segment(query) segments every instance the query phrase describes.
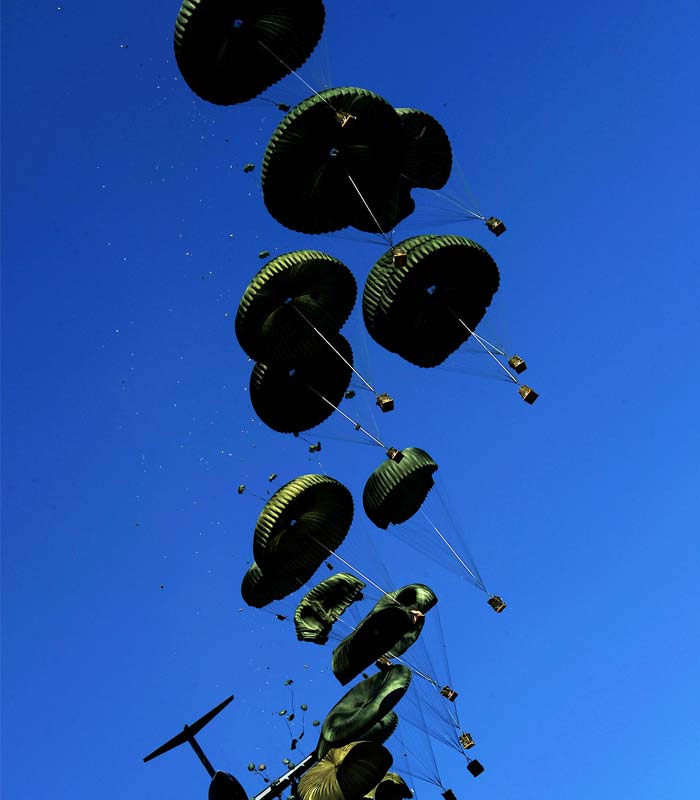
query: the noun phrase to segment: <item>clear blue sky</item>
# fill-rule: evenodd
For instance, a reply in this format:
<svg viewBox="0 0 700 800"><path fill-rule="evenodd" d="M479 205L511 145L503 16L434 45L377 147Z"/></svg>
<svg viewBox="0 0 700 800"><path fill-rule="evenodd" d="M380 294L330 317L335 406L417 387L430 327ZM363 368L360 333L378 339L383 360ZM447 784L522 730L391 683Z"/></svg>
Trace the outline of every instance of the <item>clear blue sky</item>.
<svg viewBox="0 0 700 800"><path fill-rule="evenodd" d="M278 711L292 704L287 678L294 679L294 704L308 703L305 746L313 744L312 718L321 718L343 692L329 670L331 649L297 642L291 626L242 604L238 585L251 557L251 533L272 471L282 480L321 470L345 482L356 497L355 521L344 554L385 586L424 581L436 590L452 678L460 692L460 714L488 771L474 782L459 755L434 743L440 779L463 798L683 800L698 797L698 500L697 343L700 330L697 229L699 12L696 2L497 3L329 2L322 46L301 73L312 86L360 86L435 116L449 133L458 164L449 191L506 220L508 232L497 240L480 223L451 222L437 198L416 190L417 213L396 234L451 232L471 236L491 251L503 282L482 330L525 356L540 401L530 408L474 354L455 359L455 369L421 371L384 352L363 334L358 308L345 330L360 364L398 400L396 412L375 421L392 445L425 447L439 463L439 478L489 588L506 597L508 610L496 617L471 585L363 519L361 487L382 456L336 420L307 437L324 440L320 460L308 454L305 442L267 431L252 413L246 390L251 366L233 335L233 317L242 292L261 264L256 255L315 246L345 261L361 282L384 248L357 234L311 237L285 230L265 213L259 186L259 161L281 114L263 100L224 109L200 101L182 83L171 51L177 2L110 4L5 0L2 17L2 785L4 798L204 798L207 775L184 747L144 766L141 757L231 693L237 698L199 738L215 766L236 773L252 795L264 784L245 764L265 762L274 775L289 752L289 733ZM293 104L309 94L292 76L267 96ZM428 622L425 643L441 668L441 643ZM358 399L349 408L370 422L372 408ZM436 788L418 782L418 798L440 798ZM366 541L378 542L381 564Z"/></svg>

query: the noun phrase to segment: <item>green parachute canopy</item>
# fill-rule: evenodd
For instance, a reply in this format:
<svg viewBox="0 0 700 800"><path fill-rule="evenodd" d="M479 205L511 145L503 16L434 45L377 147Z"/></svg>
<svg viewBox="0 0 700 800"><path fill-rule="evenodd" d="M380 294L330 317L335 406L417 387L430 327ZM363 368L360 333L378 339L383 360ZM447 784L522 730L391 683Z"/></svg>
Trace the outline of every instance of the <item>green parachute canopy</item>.
<svg viewBox="0 0 700 800"><path fill-rule="evenodd" d="M422 235L405 240L383 255L369 273L363 293L363 315L368 332L377 343L417 366L432 367L441 363L464 343L483 318L499 285L499 271L491 256L478 244L463 237L448 235ZM406 253L405 263L398 266L394 254L399 249Z"/></svg>
<svg viewBox="0 0 700 800"><path fill-rule="evenodd" d="M452 151L448 136L442 126L430 114L414 109L397 107L396 112L400 119L406 144L404 163L402 169L402 175L408 188L420 187L435 190L443 188L450 176L452 164Z"/></svg>
<svg viewBox="0 0 700 800"><path fill-rule="evenodd" d="M373 788L366 796L366 800L409 800L413 797L413 793L401 776L394 772L388 772L376 787Z"/></svg>
<svg viewBox="0 0 700 800"><path fill-rule="evenodd" d="M356 740L366 740L384 742L395 729L398 719L392 710L404 695L410 685L412 674L409 668L402 665L392 665L391 667L375 674L355 685L336 703L327 715L323 723L317 751L321 757L330 749Z"/></svg>
<svg viewBox="0 0 700 800"><path fill-rule="evenodd" d="M320 644L326 644L331 627L350 605L356 601L362 599L362 591L365 587L364 583L348 573L337 573L320 582L307 593L298 604L294 616L294 621L297 637L300 641L308 641Z"/></svg>
<svg viewBox="0 0 700 800"><path fill-rule="evenodd" d="M331 750L316 764L303 775L299 782L296 793L299 800L361 800L381 779L391 766L393 760L389 751L377 742L362 741L348 744Z"/></svg>
<svg viewBox="0 0 700 800"><path fill-rule="evenodd" d="M375 609L380 609L392 605L399 605L408 610L417 610L424 615L437 604L438 599L432 589L424 584L414 583L395 591L386 593L375 605ZM396 644L392 646L391 651L385 654L390 658L402 655L418 638L425 623L424 617L419 617L411 628Z"/></svg>
<svg viewBox="0 0 700 800"><path fill-rule="evenodd" d="M240 346L251 359L268 365L275 364L294 367L329 349L323 338L337 333L349 317L356 299L357 287L351 271L340 261L322 252L309 250L300 250L276 257L260 269L247 288L240 302L235 321L235 330Z"/></svg>
<svg viewBox="0 0 700 800"><path fill-rule="evenodd" d="M350 384L352 376L353 355L350 345L342 335L327 336L330 345L308 360L292 368L276 365L269 366L257 362L252 371L250 381L250 400L257 415L269 428L282 433L297 433L317 426L330 416L341 402Z"/></svg>
<svg viewBox="0 0 700 800"><path fill-rule="evenodd" d="M314 50L322 34L326 12L321 0L256 0L255 4L246 0L184 0L177 17L174 35L174 50L179 69L190 89L203 99L215 104L230 105L250 100L304 63Z"/></svg>
<svg viewBox="0 0 700 800"><path fill-rule="evenodd" d="M378 94L359 88L346 87L326 90L307 99L292 109L281 122L268 143L261 169L261 179L264 202L270 214L285 227L305 233L322 233L336 231L351 225L366 230L387 230L399 222L398 196L395 191L399 181L403 159L404 142L400 120L392 106ZM368 206L377 221L373 221Z"/></svg>
<svg viewBox="0 0 700 800"><path fill-rule="evenodd" d="M368 518L378 527L385 529L391 524L399 524L409 519L419 510L433 485L433 474L437 469L437 464L427 452L419 448L409 447L401 451L403 458L399 461L387 459L371 474L365 485L363 496L363 505Z"/></svg>
<svg viewBox="0 0 700 800"><path fill-rule="evenodd" d="M253 553L255 561L266 574L290 579L307 573L308 569L317 569L342 542L349 531L353 516L353 502L351 494L345 486L327 475L310 474L297 477L279 488L266 503L257 520L253 541Z"/></svg>
<svg viewBox="0 0 700 800"><path fill-rule="evenodd" d="M416 622L415 616L407 609L397 604L392 603L380 608L375 607L350 634L343 639L334 650L332 656L332 671L342 686L346 684L398 644L402 637L409 633Z"/></svg>

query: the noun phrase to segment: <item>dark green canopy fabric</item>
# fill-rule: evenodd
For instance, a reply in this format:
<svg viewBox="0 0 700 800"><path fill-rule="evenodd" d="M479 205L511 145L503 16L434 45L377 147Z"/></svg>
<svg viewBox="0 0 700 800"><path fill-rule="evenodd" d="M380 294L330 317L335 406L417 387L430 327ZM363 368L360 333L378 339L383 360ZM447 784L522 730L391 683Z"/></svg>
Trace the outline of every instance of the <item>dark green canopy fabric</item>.
<svg viewBox="0 0 700 800"><path fill-rule="evenodd" d="M336 334L327 338L331 344L312 358L293 368L257 363L253 368L250 380L250 399L256 414L269 428L282 433L294 433L311 429L327 419L341 402L351 382L353 357L350 345L342 335Z"/></svg>
<svg viewBox="0 0 700 800"><path fill-rule="evenodd" d="M409 800L413 797L413 793L401 776L394 772L388 772L376 787L373 788L366 796L366 800Z"/></svg>
<svg viewBox="0 0 700 800"><path fill-rule="evenodd" d="M474 330L483 318L499 285L499 271L491 256L478 244L463 237L448 235L425 235L407 239L385 253L370 271L363 293L363 315L368 332L377 343L420 367L437 366L470 337L469 329ZM396 266L392 252L398 249L407 251L406 265Z"/></svg>
<svg viewBox="0 0 700 800"><path fill-rule="evenodd" d="M413 626L415 620L408 610L394 603L380 609L375 609L366 616L353 632L343 639L333 651L332 660L332 670L341 685L345 685L384 654L390 651Z"/></svg>
<svg viewBox="0 0 700 800"><path fill-rule="evenodd" d="M327 475L310 474L295 478L276 491L268 501L258 517L253 538L253 554L256 562L266 574L289 578L300 577L317 568L341 544L348 532L353 518L353 502L351 494L345 486Z"/></svg>
<svg viewBox="0 0 700 800"><path fill-rule="evenodd" d="M370 520L380 528L385 529L391 524L399 524L411 518L420 508L434 483L433 474L438 468L436 463L427 452L419 448L410 447L402 450L403 458L399 461L387 459L371 474L365 485L363 496L363 504L365 512Z"/></svg>
<svg viewBox="0 0 700 800"><path fill-rule="evenodd" d="M380 609L392 605L399 605L408 610L418 610L424 615L437 604L438 600L432 589L424 584L414 583L395 591L386 593L375 605L375 609ZM402 655L419 637L425 623L424 617L419 617L411 628L385 655L390 658Z"/></svg>
<svg viewBox="0 0 700 800"><path fill-rule="evenodd" d="M402 174L409 188L420 187L436 190L441 189L449 178L452 166L452 151L448 136L442 126L430 114L414 109L397 107L396 111L400 119L406 142L404 163L402 169Z"/></svg>
<svg viewBox="0 0 700 800"><path fill-rule="evenodd" d="M256 275L247 288L240 302L235 321L235 331L240 345L249 357L258 362L294 367L329 349L319 332L327 337L338 332L349 316L355 303L357 288L352 272L340 261L322 252L309 250L299 250L277 257L265 265Z"/></svg>
<svg viewBox="0 0 700 800"><path fill-rule="evenodd" d="M404 138L399 116L388 102L373 92L359 88L345 87L324 91L300 103L287 114L271 137L263 159L261 177L264 202L270 214L285 227L305 233L321 233L339 230L350 225L373 231L391 229L399 220L399 198L396 192L403 162Z"/></svg>
<svg viewBox="0 0 700 800"><path fill-rule="evenodd" d="M394 732L398 725L399 719L396 713L392 711L383 717L361 736L364 741L375 741L381 743L387 741Z"/></svg>
<svg viewBox="0 0 700 800"><path fill-rule="evenodd" d="M241 586L241 596L245 603L251 607L262 608L274 601L282 599L302 587L313 575L320 565L316 563L304 569L298 569L293 577L281 577L277 575L265 574L258 564L254 562L245 573Z"/></svg>
<svg viewBox="0 0 700 800"><path fill-rule="evenodd" d="M210 783L208 794L208 800L248 800L248 793L234 776L228 773L220 771L216 771Z"/></svg>
<svg viewBox="0 0 700 800"><path fill-rule="evenodd" d="M355 740L385 741L395 729L398 719L392 710L404 695L410 684L412 676L411 670L402 665L394 665L387 669L374 674L355 685L335 704L326 717L321 728L321 735L317 750L321 756L330 748L337 747Z"/></svg>
<svg viewBox="0 0 700 800"><path fill-rule="evenodd" d="M297 637L300 641L308 641L325 645L333 625L349 606L362 598L362 591L365 587L364 583L348 573L336 573L317 584L304 596L297 606L294 616L294 621Z"/></svg>
<svg viewBox="0 0 700 800"><path fill-rule="evenodd" d="M299 800L361 800L381 779L391 766L393 759L388 750L376 742L362 741L348 744L331 750L316 764L303 775L299 782L296 793Z"/></svg>
<svg viewBox="0 0 700 800"><path fill-rule="evenodd" d="M183 0L175 25L174 47L177 64L186 83L201 98L215 104L230 105L250 100L304 63L315 48L322 34L326 12L321 0L211 0Z"/></svg>

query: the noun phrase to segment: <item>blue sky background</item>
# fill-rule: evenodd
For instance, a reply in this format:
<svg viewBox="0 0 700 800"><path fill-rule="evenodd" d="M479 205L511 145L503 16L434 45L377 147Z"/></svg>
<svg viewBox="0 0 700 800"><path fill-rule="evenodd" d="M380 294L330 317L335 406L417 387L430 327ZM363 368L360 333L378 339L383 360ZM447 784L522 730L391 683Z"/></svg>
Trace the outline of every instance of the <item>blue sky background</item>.
<svg viewBox="0 0 700 800"><path fill-rule="evenodd" d="M502 285L480 332L528 358L527 380L542 396L532 408L469 346L443 369L422 371L383 351L363 333L359 307L344 330L364 371L397 399L397 411L379 419L361 393L346 407L392 444L427 448L439 464L438 479L488 587L508 600L506 613L493 615L481 594L452 571L372 527L361 511L361 486L383 456L336 419L306 437L324 441L320 459L307 453L307 442L267 431L252 413L246 390L251 365L234 340L233 319L242 292L261 264L256 254L315 247L344 260L361 283L385 247L353 232L315 238L285 230L266 214L259 189L259 167L267 140L282 115L268 102L219 109L193 96L179 76L171 50L177 2L108 4L29 1L3 3L2 244L2 785L4 798L205 798L207 774L184 747L144 766L142 757L231 693L237 698L198 738L215 766L236 773L252 796L264 783L245 764L265 762L274 776L295 753L279 710L308 703L303 754L314 744L312 725L344 693L329 670L331 648L297 642L291 625L241 603L238 584L251 558L251 533L274 471L278 484L307 472L324 471L349 485L357 501L354 527L340 553L387 589L418 580L434 587L461 720L479 743L473 753L488 770L474 782L460 755L432 742L440 780L461 798L681 800L698 797L698 460L696 346L698 338L697 147L698 5L691 2L498 3L328 2L323 44L301 73L314 87L356 85L434 115L449 132L457 162L449 192L505 220L509 231L497 240L479 223L451 220L447 205L425 192L413 192L419 209L396 233L451 232L471 236L489 250L501 268ZM418 752L414 772L433 764L428 739L409 728L389 744L400 770L402 750ZM447 673L439 627L429 620L416 662ZM266 96L293 104L309 93L292 75ZM418 798L439 798L439 789L418 781Z"/></svg>

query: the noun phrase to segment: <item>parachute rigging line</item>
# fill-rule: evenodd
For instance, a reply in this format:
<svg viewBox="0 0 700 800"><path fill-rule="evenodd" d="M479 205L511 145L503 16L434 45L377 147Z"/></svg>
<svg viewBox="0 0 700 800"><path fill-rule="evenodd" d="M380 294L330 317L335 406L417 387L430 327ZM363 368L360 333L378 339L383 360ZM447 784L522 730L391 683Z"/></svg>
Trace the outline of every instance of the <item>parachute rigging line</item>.
<svg viewBox="0 0 700 800"><path fill-rule="evenodd" d="M515 384L520 384L517 378L500 362L496 356L484 343L480 337L475 335L473 331L469 327L450 307L449 310L463 327L468 331L470 335L474 336L476 340L481 346L507 375Z"/></svg>
<svg viewBox="0 0 700 800"><path fill-rule="evenodd" d="M463 560L438 528L431 520L423 509L419 507L419 510L429 524L452 553L472 578L475 582L477 586L487 593L487 591L482 579L470 569L468 565Z"/></svg>
<svg viewBox="0 0 700 800"><path fill-rule="evenodd" d="M313 94L321 99L332 109L332 105L311 85L295 70L290 67L286 62L269 48L264 42L257 40L257 43L266 50L283 66L309 89Z"/></svg>
<svg viewBox="0 0 700 800"><path fill-rule="evenodd" d="M381 236L390 247L393 247L393 239L391 235L383 231L382 228L372 210L365 199L355 181L347 170L345 170L347 176L353 187L354 188L371 217L377 227L379 235Z"/></svg>
<svg viewBox="0 0 700 800"><path fill-rule="evenodd" d="M352 371L365 385L366 387L376 395L376 390L371 385L337 349L329 340L304 314L296 305L292 305L293 308L312 329Z"/></svg>
<svg viewBox="0 0 700 800"><path fill-rule="evenodd" d="M386 445L363 427L360 423L355 421L347 414L317 391L315 388L307 384L305 384L309 390L313 392L321 399L333 408L337 412L354 425L355 429L363 433L371 439L372 443L386 449Z"/></svg>

